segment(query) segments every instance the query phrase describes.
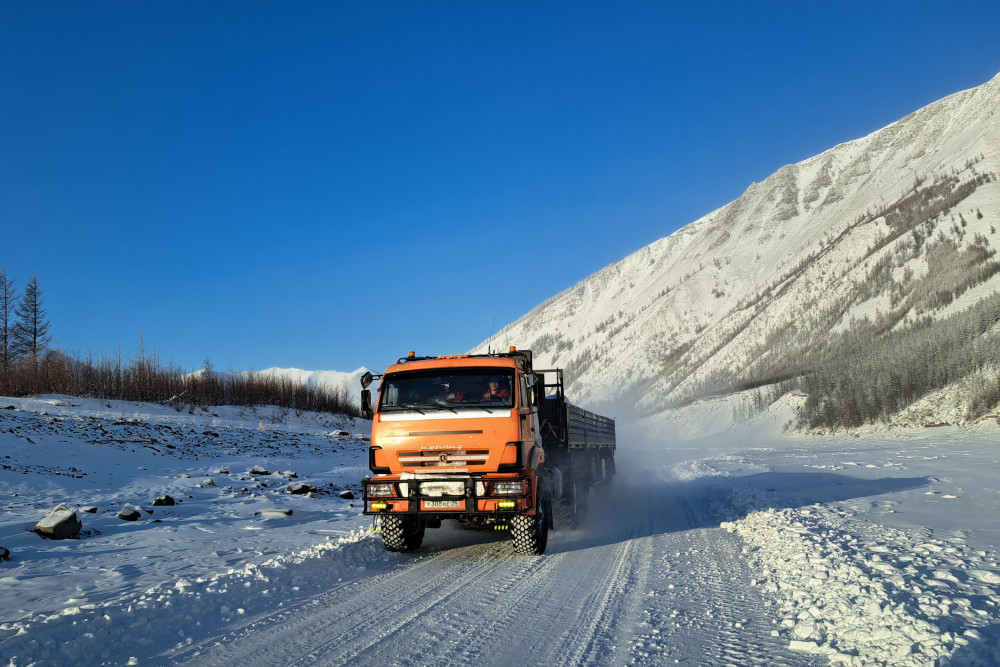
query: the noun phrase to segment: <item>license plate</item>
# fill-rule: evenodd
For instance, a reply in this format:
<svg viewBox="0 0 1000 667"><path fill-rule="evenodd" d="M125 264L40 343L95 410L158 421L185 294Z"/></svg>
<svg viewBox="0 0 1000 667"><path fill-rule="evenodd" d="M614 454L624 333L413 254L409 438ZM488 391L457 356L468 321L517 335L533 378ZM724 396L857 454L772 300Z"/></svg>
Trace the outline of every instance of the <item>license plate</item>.
<svg viewBox="0 0 1000 667"><path fill-rule="evenodd" d="M462 501L456 500L425 500L423 505L427 508L432 509L457 509L461 507Z"/></svg>

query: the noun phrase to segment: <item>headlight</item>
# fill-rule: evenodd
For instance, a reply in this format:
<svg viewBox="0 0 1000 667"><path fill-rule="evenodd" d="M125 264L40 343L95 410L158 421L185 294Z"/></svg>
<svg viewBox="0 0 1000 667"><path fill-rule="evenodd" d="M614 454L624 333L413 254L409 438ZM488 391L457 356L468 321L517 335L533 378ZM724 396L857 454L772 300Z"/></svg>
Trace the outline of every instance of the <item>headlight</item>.
<svg viewBox="0 0 1000 667"><path fill-rule="evenodd" d="M426 481L420 483L420 491L421 495L429 497L440 497L445 495L456 496L465 496L465 485L464 481Z"/></svg>
<svg viewBox="0 0 1000 667"><path fill-rule="evenodd" d="M370 497L391 497L393 494L392 485L387 483L380 483L376 484L368 484L368 493Z"/></svg>
<svg viewBox="0 0 1000 667"><path fill-rule="evenodd" d="M495 483L493 487L493 495L520 495L523 491L523 485L521 480L515 480L511 481L500 481Z"/></svg>

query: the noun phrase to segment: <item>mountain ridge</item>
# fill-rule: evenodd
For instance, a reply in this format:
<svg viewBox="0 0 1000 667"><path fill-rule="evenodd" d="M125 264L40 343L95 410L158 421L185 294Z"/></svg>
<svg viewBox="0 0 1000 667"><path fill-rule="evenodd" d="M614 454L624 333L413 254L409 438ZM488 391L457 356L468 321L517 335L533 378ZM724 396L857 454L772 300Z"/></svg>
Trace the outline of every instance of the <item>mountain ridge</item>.
<svg viewBox="0 0 1000 667"><path fill-rule="evenodd" d="M913 306L901 314L892 293L928 282L928 257L946 254L981 274L1000 241L994 231L1000 220L1000 195L995 178L1000 168L1000 134L993 114L1000 102L1000 73L983 85L947 96L861 138L845 142L801 162L784 166L759 183L752 183L740 197L601 270L547 300L498 332L491 341L533 349L541 364L566 367L570 390L581 402L643 417L686 401L763 382L767 365L778 368L779 340L791 353L812 350L807 339L836 335L892 311L904 327L923 316L942 317L945 311ZM1000 284L992 273L954 297L968 307L969 291L993 293ZM486 341L472 351L486 350Z"/></svg>

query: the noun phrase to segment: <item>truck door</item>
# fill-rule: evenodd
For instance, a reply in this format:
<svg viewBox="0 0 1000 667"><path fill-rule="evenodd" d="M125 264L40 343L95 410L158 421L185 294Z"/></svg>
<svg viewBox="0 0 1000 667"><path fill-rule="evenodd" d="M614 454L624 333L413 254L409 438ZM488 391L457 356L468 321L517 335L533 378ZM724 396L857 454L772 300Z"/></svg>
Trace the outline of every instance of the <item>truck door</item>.
<svg viewBox="0 0 1000 667"><path fill-rule="evenodd" d="M518 374L518 388L520 397L518 403L521 428L521 441L533 443L541 447L541 439L538 420L538 411L535 403L534 377L526 374Z"/></svg>

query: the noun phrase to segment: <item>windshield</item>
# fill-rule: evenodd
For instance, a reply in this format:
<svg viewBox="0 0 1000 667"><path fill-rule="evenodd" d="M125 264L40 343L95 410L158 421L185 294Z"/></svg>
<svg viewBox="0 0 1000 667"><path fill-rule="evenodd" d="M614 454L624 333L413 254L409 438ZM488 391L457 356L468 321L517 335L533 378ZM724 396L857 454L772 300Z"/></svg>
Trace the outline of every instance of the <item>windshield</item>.
<svg viewBox="0 0 1000 667"><path fill-rule="evenodd" d="M419 410L442 409L446 410L464 406L487 408L496 407L511 407L513 403L513 373L505 369L479 369L471 368L410 372L391 375L383 379L379 411L389 411L411 409Z"/></svg>

